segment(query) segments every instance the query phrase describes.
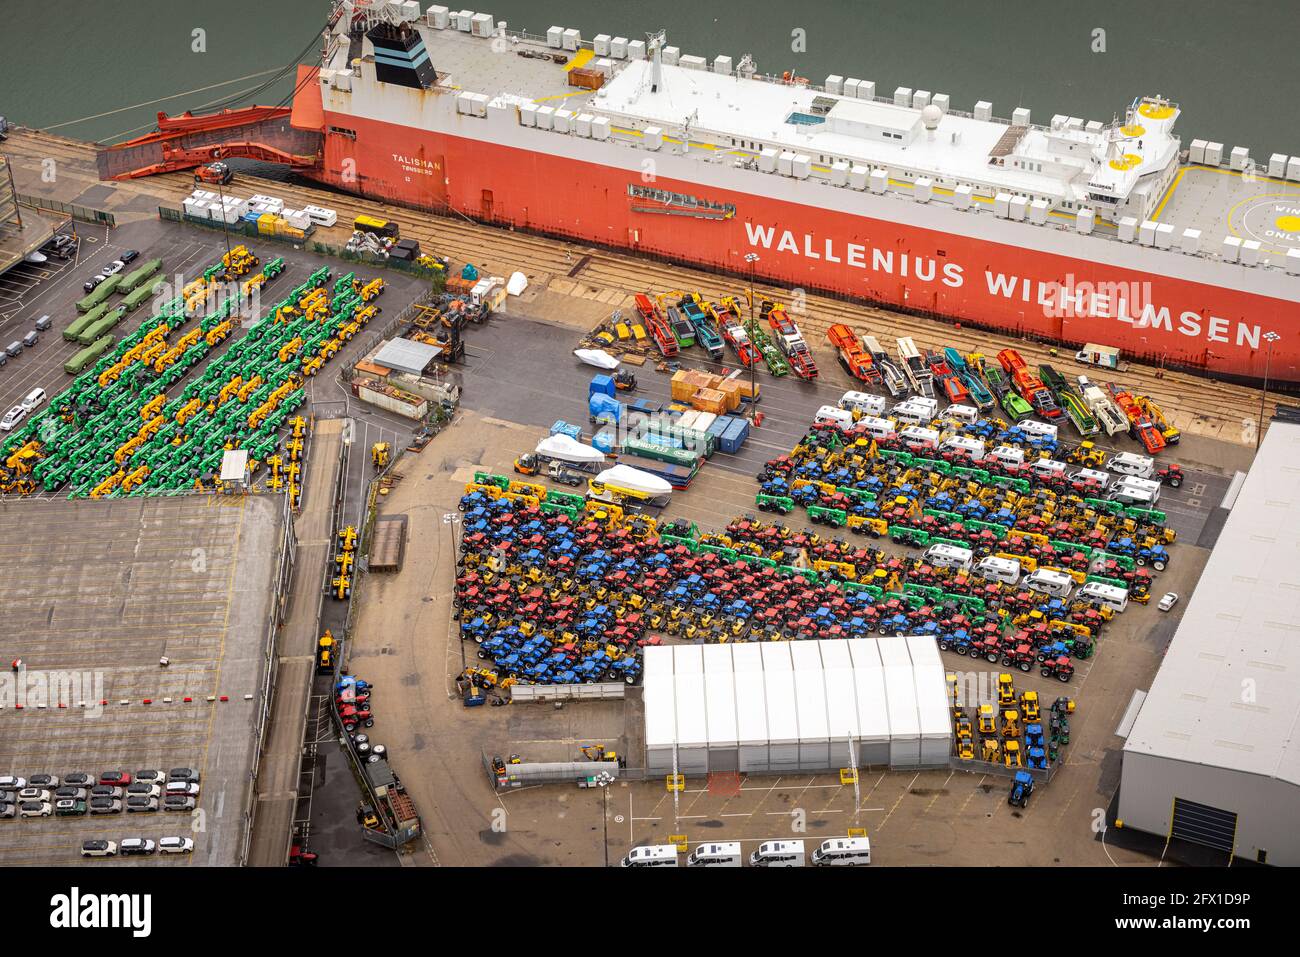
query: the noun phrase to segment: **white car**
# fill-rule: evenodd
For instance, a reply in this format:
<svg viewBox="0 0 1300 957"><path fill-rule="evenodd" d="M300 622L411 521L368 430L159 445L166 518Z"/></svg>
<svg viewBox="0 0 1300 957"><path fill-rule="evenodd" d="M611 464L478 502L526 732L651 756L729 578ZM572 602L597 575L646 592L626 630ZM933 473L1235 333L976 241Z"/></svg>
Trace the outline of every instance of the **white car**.
<svg viewBox="0 0 1300 957"><path fill-rule="evenodd" d="M27 779L19 776L11 775L0 776L0 790L19 790L25 788L28 784Z"/></svg>
<svg viewBox="0 0 1300 957"><path fill-rule="evenodd" d="M162 853L177 854L192 853L195 844L191 838L174 836L172 837L163 837L158 842L158 851Z"/></svg>
<svg viewBox="0 0 1300 957"><path fill-rule="evenodd" d="M108 857L117 855L117 846L116 842L108 840L90 840L83 842L81 853L83 857Z"/></svg>
<svg viewBox="0 0 1300 957"><path fill-rule="evenodd" d="M50 792L46 789L35 787L27 787L19 791L17 796L19 801L28 801L47 802L51 800Z"/></svg>
<svg viewBox="0 0 1300 957"><path fill-rule="evenodd" d="M29 801L19 805L19 815L24 818L37 817L47 817L51 815L53 809L51 804L47 801Z"/></svg>
<svg viewBox="0 0 1300 957"><path fill-rule="evenodd" d="M124 269L126 264L120 260L115 260L101 268L101 275L108 277L116 274L120 272Z"/></svg>
<svg viewBox="0 0 1300 957"><path fill-rule="evenodd" d="M169 780L166 785L166 795L181 795L193 797L197 797L200 792L200 783L182 780Z"/></svg>
<svg viewBox="0 0 1300 957"><path fill-rule="evenodd" d="M1159 610L1166 612L1172 609L1179 600L1179 594L1171 592L1165 594L1160 600L1157 606Z"/></svg>
<svg viewBox="0 0 1300 957"><path fill-rule="evenodd" d="M10 431L26 418L28 411L22 404L11 407L0 421L0 431Z"/></svg>

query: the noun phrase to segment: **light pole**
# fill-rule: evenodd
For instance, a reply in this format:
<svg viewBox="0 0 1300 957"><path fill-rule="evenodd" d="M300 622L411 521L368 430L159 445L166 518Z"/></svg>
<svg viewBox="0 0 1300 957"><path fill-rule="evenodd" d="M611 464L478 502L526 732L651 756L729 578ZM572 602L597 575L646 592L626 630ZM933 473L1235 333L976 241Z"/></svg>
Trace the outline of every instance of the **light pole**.
<svg viewBox="0 0 1300 957"><path fill-rule="evenodd" d="M1266 360L1261 396L1260 410L1256 441L1256 450L1258 451L1262 439L1268 382L1273 344L1281 338L1276 332L1269 331L1262 336L1267 343Z"/></svg>
<svg viewBox="0 0 1300 957"><path fill-rule="evenodd" d="M460 557L459 547L457 541L457 528L463 521L463 515L459 512L447 512L442 515L443 523L451 526L451 534L453 553L453 568L456 568ZM459 620L457 615L457 639L461 653L462 675L467 664L463 637L460 631ZM458 570L453 578L459 578Z"/></svg>
<svg viewBox="0 0 1300 957"><path fill-rule="evenodd" d="M227 264L231 259L231 250L227 218L228 211L224 199L224 184L220 175L217 175L217 182L221 204L221 213L223 232L227 253ZM214 159L219 159L221 152L219 149L214 152Z"/></svg>
<svg viewBox="0 0 1300 957"><path fill-rule="evenodd" d="M752 338L756 329L755 311L756 307L754 287L755 271L755 264L760 258L757 253L751 252L744 257L749 266L750 275L749 292L750 315L749 342L751 352L749 366L751 391L750 414L751 422L756 421L756 412L757 396L755 391L756 385L756 374L757 350Z"/></svg>

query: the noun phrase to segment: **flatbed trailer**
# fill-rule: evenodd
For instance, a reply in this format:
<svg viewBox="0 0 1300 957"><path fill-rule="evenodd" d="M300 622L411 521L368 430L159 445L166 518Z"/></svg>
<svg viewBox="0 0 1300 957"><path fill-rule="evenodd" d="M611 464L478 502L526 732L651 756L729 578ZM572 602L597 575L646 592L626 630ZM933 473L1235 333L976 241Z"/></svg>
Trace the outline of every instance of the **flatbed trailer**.
<svg viewBox="0 0 1300 957"><path fill-rule="evenodd" d="M695 344L695 327L676 305L669 305L666 309L667 320L678 345L679 349L689 348Z"/></svg>
<svg viewBox="0 0 1300 957"><path fill-rule="evenodd" d="M924 362L912 338L908 337L900 337L897 341L897 346L900 365L914 391L923 396L931 398L935 397L934 376Z"/></svg>
<svg viewBox="0 0 1300 957"><path fill-rule="evenodd" d="M782 304L764 300L762 311L770 326L776 334L777 343L788 359L791 370L800 378L815 379L819 374L815 361L797 325L789 316Z"/></svg>
<svg viewBox="0 0 1300 957"><path fill-rule="evenodd" d="M1034 372L1030 370L1018 352L1012 349L1005 349L998 353L997 360L1008 377L1011 386L1032 408L1035 412L1048 419L1058 418L1063 414L1054 397Z"/></svg>
<svg viewBox="0 0 1300 957"><path fill-rule="evenodd" d="M746 332L749 340L758 351L769 371L773 376L780 377L789 374L790 368L785 356L756 321L746 322Z"/></svg>
<svg viewBox="0 0 1300 957"><path fill-rule="evenodd" d="M710 313L719 327L724 340L735 352L742 366L748 368L760 359L758 351L750 341L744 326L740 319L738 303L732 298L727 296L721 302L710 305Z"/></svg>
<svg viewBox="0 0 1300 957"><path fill-rule="evenodd" d="M880 344L873 336L864 335L862 340L865 348L871 355L875 364L881 373L883 385L893 398L899 398L908 394L910 387L907 379L897 365L893 362Z"/></svg>
<svg viewBox="0 0 1300 957"><path fill-rule="evenodd" d="M995 406L995 398L980 377L978 371L968 364L965 357L956 349L952 347L945 347L944 356L956 375L960 377L970 393L971 400L981 412L991 411Z"/></svg>

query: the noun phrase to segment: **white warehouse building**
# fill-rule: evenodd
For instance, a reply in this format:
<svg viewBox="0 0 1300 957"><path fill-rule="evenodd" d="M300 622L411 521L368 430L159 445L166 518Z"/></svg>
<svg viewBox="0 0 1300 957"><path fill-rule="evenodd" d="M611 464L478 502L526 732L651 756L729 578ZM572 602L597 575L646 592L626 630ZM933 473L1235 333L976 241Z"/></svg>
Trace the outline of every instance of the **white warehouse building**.
<svg viewBox="0 0 1300 957"><path fill-rule="evenodd" d="M645 649L643 686L647 769L656 773L696 774L714 772L779 773L791 771L823 771L847 767L884 766L907 768L944 765L952 746L945 673L933 638L897 637L873 639L815 640L654 647Z"/></svg>
<svg viewBox="0 0 1300 957"><path fill-rule="evenodd" d="M1127 714L1118 732L1125 735L1118 815L1124 827L1203 845L1265 864L1300 866L1300 741L1295 737L1300 729L1300 414L1274 418L1151 686L1136 715Z"/></svg>

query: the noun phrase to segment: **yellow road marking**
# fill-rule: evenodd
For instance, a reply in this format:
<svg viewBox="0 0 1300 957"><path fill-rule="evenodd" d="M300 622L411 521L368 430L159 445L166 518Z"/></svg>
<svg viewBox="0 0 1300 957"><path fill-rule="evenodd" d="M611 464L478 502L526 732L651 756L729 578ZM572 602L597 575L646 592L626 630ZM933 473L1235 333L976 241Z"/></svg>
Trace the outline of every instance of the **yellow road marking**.
<svg viewBox="0 0 1300 957"><path fill-rule="evenodd" d="M564 69L567 72L577 68L582 68L596 56L593 49L580 49L571 59Z"/></svg>

